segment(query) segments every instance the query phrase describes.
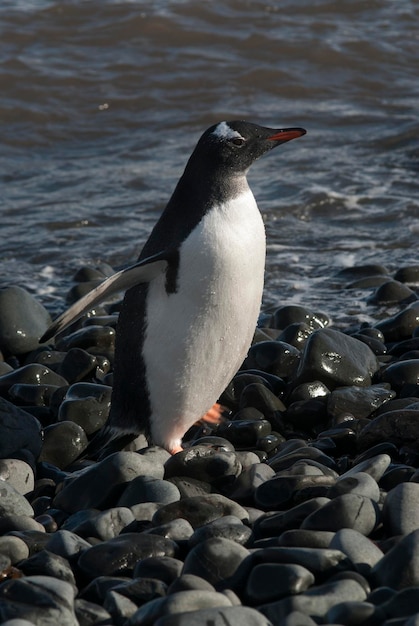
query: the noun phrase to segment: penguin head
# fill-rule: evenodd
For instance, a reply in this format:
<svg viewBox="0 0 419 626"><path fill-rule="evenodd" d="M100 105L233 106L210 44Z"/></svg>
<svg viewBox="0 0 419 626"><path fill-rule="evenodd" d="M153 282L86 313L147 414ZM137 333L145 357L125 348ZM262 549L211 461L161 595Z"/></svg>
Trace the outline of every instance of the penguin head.
<svg viewBox="0 0 419 626"><path fill-rule="evenodd" d="M275 147L281 144L304 135L306 131L301 128L272 129L244 121L223 121L207 129L201 137L192 156L206 162L207 169L218 169L224 172L228 171L233 174L245 174L254 161Z"/></svg>

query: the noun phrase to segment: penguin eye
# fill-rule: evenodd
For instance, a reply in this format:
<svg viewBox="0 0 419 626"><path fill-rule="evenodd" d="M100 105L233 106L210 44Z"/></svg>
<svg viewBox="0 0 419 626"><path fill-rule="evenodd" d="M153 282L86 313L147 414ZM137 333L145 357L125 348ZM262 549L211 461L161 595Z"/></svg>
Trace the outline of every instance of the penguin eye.
<svg viewBox="0 0 419 626"><path fill-rule="evenodd" d="M240 147L244 145L246 140L240 137L234 137L229 140L230 143L236 146Z"/></svg>

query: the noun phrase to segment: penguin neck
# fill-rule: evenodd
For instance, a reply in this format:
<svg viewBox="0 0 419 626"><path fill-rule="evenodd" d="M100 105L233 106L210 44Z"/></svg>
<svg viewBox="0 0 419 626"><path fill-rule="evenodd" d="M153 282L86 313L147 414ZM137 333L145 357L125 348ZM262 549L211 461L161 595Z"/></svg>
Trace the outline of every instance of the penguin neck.
<svg viewBox="0 0 419 626"><path fill-rule="evenodd" d="M239 174L228 172L222 173L218 171L203 172L201 168L187 167L179 181L165 209L153 230L140 255L141 259L164 250L177 249L211 209L215 206L227 205L236 198L249 194L253 198L244 173Z"/></svg>

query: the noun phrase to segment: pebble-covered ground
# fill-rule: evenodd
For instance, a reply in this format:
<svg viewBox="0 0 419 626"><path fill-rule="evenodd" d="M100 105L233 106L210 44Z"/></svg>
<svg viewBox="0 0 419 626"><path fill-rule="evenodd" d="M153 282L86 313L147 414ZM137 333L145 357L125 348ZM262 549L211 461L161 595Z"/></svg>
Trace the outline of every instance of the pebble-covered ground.
<svg viewBox="0 0 419 626"><path fill-rule="evenodd" d="M212 431L198 424L185 436L185 450L174 457L139 438L129 450L120 451L99 462L79 458L92 436L105 423L109 409L118 302L110 303L57 339L54 346L38 346L38 340L50 323L49 313L27 291L15 286L0 290L0 551L0 621L7 626L79 626L102 625L129 626L309 626L314 624L419 626L419 301L415 286L419 284L419 267L404 267L391 276L381 265L347 268L338 275L343 288L365 290L365 298L381 312L376 322L336 328L324 314L288 305L261 316L254 343L242 368L219 400L228 408L224 422ZM101 272L85 267L76 278L78 283L68 296L71 302L100 280Z"/></svg>

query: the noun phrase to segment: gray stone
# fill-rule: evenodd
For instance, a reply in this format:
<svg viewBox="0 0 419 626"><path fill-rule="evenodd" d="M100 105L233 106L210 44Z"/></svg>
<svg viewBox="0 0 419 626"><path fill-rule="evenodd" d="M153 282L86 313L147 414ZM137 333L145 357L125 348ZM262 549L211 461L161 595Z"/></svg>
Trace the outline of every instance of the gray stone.
<svg viewBox="0 0 419 626"><path fill-rule="evenodd" d="M0 480L6 481L20 493L25 495L33 491L34 487L34 473L30 465L19 459L10 458L8 459L0 459Z"/></svg>
<svg viewBox="0 0 419 626"><path fill-rule="evenodd" d="M329 546L330 549L336 549L345 553L354 565L357 571L363 575L368 575L372 567L376 565L383 556L383 552L371 541L359 532L349 528L344 528L336 532Z"/></svg>
<svg viewBox="0 0 419 626"><path fill-rule="evenodd" d="M315 577L309 570L299 565L293 564L267 563L261 563L252 569L248 578L245 591L246 597L251 605L259 605L265 603L272 602L286 596L298 594L303 592L315 582Z"/></svg>
<svg viewBox="0 0 419 626"><path fill-rule="evenodd" d="M82 531L85 537L86 536L96 537L104 541L111 539L119 535L123 529L130 525L136 519L130 509L126 507L115 507L102 512L88 520L83 526Z"/></svg>
<svg viewBox="0 0 419 626"><path fill-rule="evenodd" d="M240 565L249 554L248 550L234 541L218 537L206 540L194 547L188 554L184 563L183 574L192 574L200 576L218 588L222 589L230 587L230 582Z"/></svg>
<svg viewBox="0 0 419 626"><path fill-rule="evenodd" d="M2 536L0 539L0 555L7 556L10 560L12 565L14 565L18 562L28 558L29 554L29 549L27 545L21 538L13 536Z"/></svg>
<svg viewBox="0 0 419 626"><path fill-rule="evenodd" d="M104 509L113 507L119 498L122 491L131 480L137 476L142 475L152 476L161 479L163 475L163 467L150 461L145 457L134 452L117 452L112 454L99 463L94 464L75 477L71 477L64 482L63 488L54 499L53 506L69 513L73 513L84 509L93 508Z"/></svg>
<svg viewBox="0 0 419 626"><path fill-rule="evenodd" d="M175 556L177 549L176 543L163 537L138 533L126 533L107 541L93 546L83 552L78 560L78 564L81 569L88 577L94 578L101 575L105 576L126 575L131 575L138 560L153 556Z"/></svg>
<svg viewBox="0 0 419 626"><path fill-rule="evenodd" d="M142 502L158 502L161 504L167 504L180 500L180 493L178 488L173 483L150 476L136 476L128 485L119 499L118 506L123 507L129 507Z"/></svg>
<svg viewBox="0 0 419 626"><path fill-rule="evenodd" d="M376 505L368 498L355 494L348 493L335 498L321 508L308 516L301 526L302 529L322 530L337 531L343 528L351 528L358 531L363 535L368 536L376 526L378 519L378 510Z"/></svg>
<svg viewBox="0 0 419 626"><path fill-rule="evenodd" d="M387 454L379 454L358 463L341 475L341 479L348 477L361 472L369 474L378 484L391 462L391 457Z"/></svg>
<svg viewBox="0 0 419 626"><path fill-rule="evenodd" d="M8 482L0 481L0 516L11 514L18 515L33 516L34 514L33 510L27 499L12 486Z"/></svg>
<svg viewBox="0 0 419 626"><path fill-rule="evenodd" d="M61 556L45 550L41 550L24 561L20 563L19 568L26 576L37 575L43 575L52 577L69 583L75 586L76 582L72 571L69 564L68 560Z"/></svg>
<svg viewBox="0 0 419 626"><path fill-rule="evenodd" d="M186 543L194 533L194 530L189 522L182 518L178 518L159 526L154 526L146 530L142 531L145 535L146 533L165 537L177 543Z"/></svg>
<svg viewBox="0 0 419 626"><path fill-rule="evenodd" d="M89 543L74 533L67 530L59 530L49 536L50 537L45 545L46 550L70 560L91 547Z"/></svg>
<svg viewBox="0 0 419 626"><path fill-rule="evenodd" d="M160 525L177 518L181 517L190 522L194 529L226 515L233 515L244 521L250 519L247 511L240 505L220 494L208 494L201 496L194 496L180 500L161 507L155 514L152 521L156 525Z"/></svg>
<svg viewBox="0 0 419 626"><path fill-rule="evenodd" d="M33 465L38 457L42 447L42 432L41 425L37 419L28 413L0 397L0 458L21 458L29 463Z"/></svg>
<svg viewBox="0 0 419 626"><path fill-rule="evenodd" d="M231 603L225 595L215 592L194 590L196 591L185 591L172 594L164 598L160 598L147 603L138 609L126 623L126 626L153 626L160 617L175 615L207 608L231 607Z"/></svg>
<svg viewBox="0 0 419 626"><path fill-rule="evenodd" d="M37 626L76 626L80 626L74 612L74 598L76 591L75 587L68 583L49 576L29 576L27 577L5 581L0 587L0 619L3 624L8 619L17 617L26 619Z"/></svg>
<svg viewBox="0 0 419 626"><path fill-rule="evenodd" d="M375 566L371 571L371 576L377 586L390 587L397 590L404 589L410 587L419 586L419 530L415 530L407 535L392 547Z"/></svg>
<svg viewBox="0 0 419 626"><path fill-rule="evenodd" d="M278 601L260 606L259 609L263 614L275 624L282 624L281 620L294 611L299 611L305 614L309 615L317 621L324 620L328 611L334 606L344 601L364 601L366 598L366 593L363 587L359 583L354 580L348 579L343 579L330 582L311 588L304 593L296 596L290 596Z"/></svg>
<svg viewBox="0 0 419 626"><path fill-rule="evenodd" d="M419 529L419 483L413 482L403 482L398 485L389 491L384 502L383 513L383 523L386 530L391 536L396 535L406 535L415 530Z"/></svg>
<svg viewBox="0 0 419 626"><path fill-rule="evenodd" d="M359 472L357 473L352 473L350 476L346 476L337 480L335 484L328 490L327 496L332 499L338 496L348 493L360 495L368 498L378 503L380 499L380 490L376 481L368 474L364 472Z"/></svg>
<svg viewBox="0 0 419 626"><path fill-rule="evenodd" d="M111 616L103 607L80 598L76 598L74 606L75 606L75 614L80 626L87 626L111 624L112 623Z"/></svg>
<svg viewBox="0 0 419 626"><path fill-rule="evenodd" d="M202 626L206 625L217 626L237 625L244 626L272 626L272 623L256 610L252 608L241 606L234 606L230 607L220 607L204 609L171 615L158 619L154 626Z"/></svg>
<svg viewBox="0 0 419 626"><path fill-rule="evenodd" d="M252 536L252 531L250 527L245 525L236 517L229 515L231 516L225 516L196 529L192 536L190 538L188 543L189 547L193 547L201 542L214 537L220 537L234 541L242 545L246 545Z"/></svg>

